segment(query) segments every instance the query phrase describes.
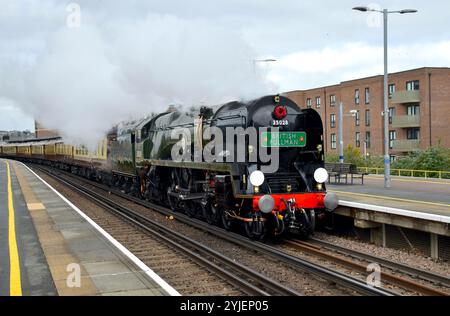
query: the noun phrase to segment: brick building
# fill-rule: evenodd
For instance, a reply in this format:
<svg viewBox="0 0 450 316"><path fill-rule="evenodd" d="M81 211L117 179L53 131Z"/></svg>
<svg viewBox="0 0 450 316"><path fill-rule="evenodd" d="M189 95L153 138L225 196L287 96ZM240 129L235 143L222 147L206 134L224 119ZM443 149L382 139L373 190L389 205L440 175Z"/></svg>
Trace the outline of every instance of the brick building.
<svg viewBox="0 0 450 316"><path fill-rule="evenodd" d="M450 68L431 68L425 67L416 69L389 74L389 124L390 154L392 159L418 149L425 149L430 146L439 144L450 148ZM339 153L338 135L339 113L339 103L343 101L343 135L344 147L350 144L371 155L382 155L384 134L383 125L383 75L347 81L334 85L307 90L292 91L283 94L293 100L302 108L311 107L319 112L324 124L326 151L330 153ZM356 114L349 114L356 109Z"/></svg>
<svg viewBox="0 0 450 316"><path fill-rule="evenodd" d="M57 131L45 128L44 126L39 123L40 122L35 121L35 134L36 138L48 138L57 137L59 136Z"/></svg>

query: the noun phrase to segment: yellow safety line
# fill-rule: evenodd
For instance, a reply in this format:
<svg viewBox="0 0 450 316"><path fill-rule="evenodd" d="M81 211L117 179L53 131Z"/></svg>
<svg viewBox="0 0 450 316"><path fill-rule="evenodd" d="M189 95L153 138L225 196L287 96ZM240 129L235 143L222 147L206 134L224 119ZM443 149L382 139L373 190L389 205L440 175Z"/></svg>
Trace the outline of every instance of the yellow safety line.
<svg viewBox="0 0 450 316"><path fill-rule="evenodd" d="M15 213L14 209L12 188L11 181L11 176L9 163L6 161L7 170L8 186L8 199L9 221L9 246L10 268L10 296L22 296L21 273L20 269L20 265L17 242L16 238L15 221Z"/></svg>
<svg viewBox="0 0 450 316"><path fill-rule="evenodd" d="M446 182L430 181L426 180L410 179L400 179L391 177L391 181L395 181L412 182L426 183L437 184L450 185L450 182ZM376 177L378 176L367 176L364 178L371 179L383 179L383 177L382 176Z"/></svg>
<svg viewBox="0 0 450 316"><path fill-rule="evenodd" d="M430 202L414 200L398 198L390 197L386 196L382 196L367 194L357 193L344 191L334 190L330 190L328 191L346 194L353 195L368 197L374 197L384 199L395 200L405 202L419 203L426 204L441 206L450 207L450 204L446 204Z"/></svg>

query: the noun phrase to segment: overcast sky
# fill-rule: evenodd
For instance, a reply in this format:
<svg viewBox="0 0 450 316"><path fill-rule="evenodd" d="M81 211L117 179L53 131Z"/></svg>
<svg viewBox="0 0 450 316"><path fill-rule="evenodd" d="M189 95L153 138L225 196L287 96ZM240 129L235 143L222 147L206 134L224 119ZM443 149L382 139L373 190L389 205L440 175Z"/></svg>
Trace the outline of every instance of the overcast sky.
<svg viewBox="0 0 450 316"><path fill-rule="evenodd" d="M391 72L426 66L450 67L450 2L446 0L423 1L415 0L402 1L398 0L372 2L352 0L320 0L310 1L288 0L131 0L127 1L115 0L72 1L81 7L81 28L95 25L95 32L100 32L103 41L114 40L112 34L120 34L119 30L133 33L146 28L128 27L140 21L152 29L158 28L158 24L191 28L190 37L201 24L202 30L195 39L201 45L217 46L222 36L227 37L223 42L233 46L238 44L246 47L245 51L235 56L252 56L248 63L252 64L253 59L274 58L277 62L259 63L254 69L253 76L267 78L272 88L279 92L317 87L366 76L381 74L383 70L382 49L382 21L379 14L352 11L352 7L362 5L378 8L387 7L392 10L411 8L418 9L418 14L389 15L389 68ZM53 73L44 67L61 58L60 54L65 51L54 36L61 42L61 30L67 28L68 8L70 1L36 0L0 0L0 130L23 129L33 129L32 115L49 108L34 106L29 102L56 102L44 94L49 92L35 82L43 79L37 75L32 88L27 85L27 77L36 73L50 77ZM135 47L136 41L125 42L121 40L116 43L127 43L131 56L135 50L139 60L145 60L145 51ZM124 71L124 76L131 76L132 80L128 81L126 91L133 91L140 83L133 74ZM227 71L230 67L219 68L225 78L245 81L246 76L240 77L235 73L229 75ZM119 60L121 67L131 62L119 54L108 59ZM232 53L230 49L225 56L210 57L218 65ZM96 47L96 39L89 35L92 50L102 50L106 45ZM159 95L167 90L167 83L163 88L155 89L154 93ZM162 66L164 62L159 63L156 53L150 63ZM228 38L228 31L239 36L239 41ZM146 78L141 84L151 82L157 84L154 78ZM56 100L62 109L66 102L61 98ZM34 91L32 97L21 97L27 94L29 89ZM169 39L169 48L178 49L183 46L172 45ZM114 54L109 47L104 54L110 56ZM190 88L195 87L197 79L193 77ZM109 86L103 91L113 91L115 86ZM166 41L162 37L158 44L164 46ZM75 61L71 69L78 69ZM211 40L215 33L219 39ZM72 93L85 93L71 89ZM244 83L235 86L246 88ZM22 68L31 68L28 73ZM147 70L152 72L152 64ZM25 107L20 102L28 103Z"/></svg>

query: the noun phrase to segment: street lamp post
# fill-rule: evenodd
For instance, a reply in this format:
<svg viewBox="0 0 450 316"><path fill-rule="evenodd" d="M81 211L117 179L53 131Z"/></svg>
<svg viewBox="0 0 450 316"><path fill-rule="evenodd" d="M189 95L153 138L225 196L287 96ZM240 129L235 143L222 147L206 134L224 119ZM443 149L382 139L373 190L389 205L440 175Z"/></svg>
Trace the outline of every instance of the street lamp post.
<svg viewBox="0 0 450 316"><path fill-rule="evenodd" d="M406 9L398 11L388 11L388 9L378 10L360 6L361 7L354 7L353 10L364 12L370 11L373 12L378 12L383 14L384 38L384 109L383 113L384 121L384 188L391 188L390 166L389 145L389 124L388 89L388 53L387 49L388 43L388 14L393 13L405 14L408 13L416 13L417 10L410 9Z"/></svg>

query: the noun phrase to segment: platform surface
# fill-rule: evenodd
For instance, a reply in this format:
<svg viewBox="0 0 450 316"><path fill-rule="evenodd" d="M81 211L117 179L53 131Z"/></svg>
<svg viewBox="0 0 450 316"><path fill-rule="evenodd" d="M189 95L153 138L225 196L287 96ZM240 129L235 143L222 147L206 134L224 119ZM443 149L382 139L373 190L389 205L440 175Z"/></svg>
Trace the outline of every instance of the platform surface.
<svg viewBox="0 0 450 316"><path fill-rule="evenodd" d="M150 277L147 268L143 270L135 261L88 221L21 163L0 159L0 295L168 295L167 284L163 285Z"/></svg>
<svg viewBox="0 0 450 316"><path fill-rule="evenodd" d="M338 195L340 200L370 204L432 214L450 216L450 180L444 179L431 179L419 178L399 177L393 176L391 179L391 188L387 189L384 188L384 176L369 175L364 178L364 185L360 185L357 179L353 185L337 184L327 184L327 190L334 192Z"/></svg>

